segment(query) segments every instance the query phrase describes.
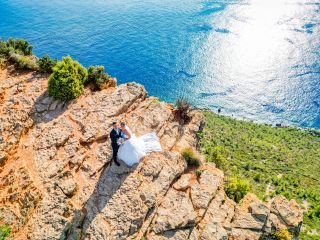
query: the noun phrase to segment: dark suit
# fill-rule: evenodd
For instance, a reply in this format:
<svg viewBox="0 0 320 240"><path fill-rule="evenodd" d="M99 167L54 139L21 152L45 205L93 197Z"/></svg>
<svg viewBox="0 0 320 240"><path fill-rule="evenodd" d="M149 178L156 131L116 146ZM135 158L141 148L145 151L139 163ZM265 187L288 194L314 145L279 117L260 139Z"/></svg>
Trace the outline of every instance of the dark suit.
<svg viewBox="0 0 320 240"><path fill-rule="evenodd" d="M118 134L117 131L114 129L112 129L111 133L110 131L111 146L112 144L113 154L113 159L116 163L117 161L117 156L119 147L120 147L117 142L120 137L121 139L121 136L122 132L120 128L118 128Z"/></svg>

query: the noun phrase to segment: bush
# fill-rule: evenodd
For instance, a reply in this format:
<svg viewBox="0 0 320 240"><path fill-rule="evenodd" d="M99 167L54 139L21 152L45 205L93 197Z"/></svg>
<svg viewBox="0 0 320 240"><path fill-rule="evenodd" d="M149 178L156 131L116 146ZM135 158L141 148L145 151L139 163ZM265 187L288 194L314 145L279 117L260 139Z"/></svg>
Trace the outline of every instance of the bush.
<svg viewBox="0 0 320 240"><path fill-rule="evenodd" d="M56 58L55 60L51 59L48 55L46 55L44 56L38 60L38 64L40 72L47 73L51 73L53 72L53 68L56 64L57 62Z"/></svg>
<svg viewBox="0 0 320 240"><path fill-rule="evenodd" d="M4 240L7 236L9 236L11 229L10 227L3 225L1 226L0 227L0 240Z"/></svg>
<svg viewBox="0 0 320 240"><path fill-rule="evenodd" d="M190 119L190 112L192 108L190 104L186 99L181 98L176 101L176 103L177 113L181 119L185 122L189 121Z"/></svg>
<svg viewBox="0 0 320 240"><path fill-rule="evenodd" d="M38 70L38 65L35 57L33 56L26 56L16 53L13 51L12 50L9 54L9 59L15 64L16 68L24 70Z"/></svg>
<svg viewBox="0 0 320 240"><path fill-rule="evenodd" d="M90 66L88 69L88 83L93 83L94 89L95 90L100 90L105 89L110 87L114 87L116 86L116 82L114 78L110 77L107 73L104 72L105 69L104 66Z"/></svg>
<svg viewBox="0 0 320 240"><path fill-rule="evenodd" d="M36 61L36 59L32 54L32 46L26 41L22 39L15 39L11 38L6 42L0 40L0 66L2 66L6 64L4 63L8 60L12 61L18 69L29 70L38 70L38 65Z"/></svg>
<svg viewBox="0 0 320 240"><path fill-rule="evenodd" d="M187 148L183 150L182 154L187 163L190 168L190 166L194 166L198 167L200 164L200 160L196 155L194 151L190 148Z"/></svg>
<svg viewBox="0 0 320 240"><path fill-rule="evenodd" d="M308 218L313 220L320 219L320 205L314 205L316 206L311 206L309 209L309 211L307 215Z"/></svg>
<svg viewBox="0 0 320 240"><path fill-rule="evenodd" d="M7 47L14 49L15 53L17 53L21 55L27 55L25 56L32 55L32 49L33 49L32 45L30 45L28 41L26 41L23 39L17 39L9 38L7 42Z"/></svg>
<svg viewBox="0 0 320 240"><path fill-rule="evenodd" d="M215 163L216 167L219 168L223 169L225 165L226 161L226 160L222 154L221 153L222 150L221 147L215 147L211 149L210 149L206 157L206 159L208 162L212 162Z"/></svg>
<svg viewBox="0 0 320 240"><path fill-rule="evenodd" d="M284 229L281 229L277 231L272 235L272 239L275 240L291 240L293 239L292 236L287 229L283 228Z"/></svg>
<svg viewBox="0 0 320 240"><path fill-rule="evenodd" d="M198 179L199 177L200 179L200 177L203 172L203 170L199 169L198 168L195 172L195 173Z"/></svg>
<svg viewBox="0 0 320 240"><path fill-rule="evenodd" d="M10 49L7 45L7 43L1 40L0 41L0 55L3 55L3 57L6 56L8 56Z"/></svg>
<svg viewBox="0 0 320 240"><path fill-rule="evenodd" d="M6 61L6 57L2 55L0 55L0 67L6 66L5 65Z"/></svg>
<svg viewBox="0 0 320 240"><path fill-rule="evenodd" d="M232 199L236 202L239 203L242 198L250 191L251 187L250 183L247 180L234 178L230 178L227 182L226 186L225 187L225 191L228 197Z"/></svg>
<svg viewBox="0 0 320 240"><path fill-rule="evenodd" d="M81 95L84 89L84 85L87 80L88 74L86 69L82 65L75 61L69 56L63 58L62 61L58 62L54 68L53 67L53 72L50 76L48 84L48 89L49 95L54 97L56 99L67 101L76 98Z"/></svg>

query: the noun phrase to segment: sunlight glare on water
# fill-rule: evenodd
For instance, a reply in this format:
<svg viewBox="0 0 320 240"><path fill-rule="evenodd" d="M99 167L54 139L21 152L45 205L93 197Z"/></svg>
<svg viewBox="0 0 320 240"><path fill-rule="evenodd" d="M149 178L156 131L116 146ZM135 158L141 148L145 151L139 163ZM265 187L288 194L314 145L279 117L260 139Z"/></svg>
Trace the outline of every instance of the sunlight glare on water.
<svg viewBox="0 0 320 240"><path fill-rule="evenodd" d="M91 0L54 0L50 1L0 0L0 38L21 37L30 41L34 46L34 53L41 56L47 53L52 57L60 58L69 54L86 66L93 65L104 65L110 75L115 76L120 83L135 81L144 85L149 93L167 101L173 102L180 97L186 97L197 106L216 110L222 107L222 113L261 122L290 124L303 127L320 127L320 0L222 0L218 1L202 0Z"/></svg>
<svg viewBox="0 0 320 240"><path fill-rule="evenodd" d="M210 33L201 48L197 52L193 62L194 68L202 68L201 72L205 73L200 81L202 86L198 88L198 94L203 97L199 102L204 106L209 105L213 108L223 107L230 114L240 117L248 118L257 121L273 123L277 122L284 123L293 123L300 122L301 126L309 125L311 120L316 121L310 124L316 127L320 118L320 111L318 103L320 97L319 90L320 79L319 62L315 63L319 56L317 52L319 45L319 40L304 31L305 25L298 17L303 17L303 21L308 21L308 17L319 23L319 15L310 13L310 7L303 8L295 2L271 0L253 0L238 6L229 6L228 15L218 15L212 20L212 24L218 24L220 29L225 29L224 34L214 31ZM300 67L316 67L312 72ZM194 86L199 84L199 79L195 80ZM319 30L319 25L312 30ZM297 24L301 29L294 28ZM311 95L315 99L309 99Z"/></svg>

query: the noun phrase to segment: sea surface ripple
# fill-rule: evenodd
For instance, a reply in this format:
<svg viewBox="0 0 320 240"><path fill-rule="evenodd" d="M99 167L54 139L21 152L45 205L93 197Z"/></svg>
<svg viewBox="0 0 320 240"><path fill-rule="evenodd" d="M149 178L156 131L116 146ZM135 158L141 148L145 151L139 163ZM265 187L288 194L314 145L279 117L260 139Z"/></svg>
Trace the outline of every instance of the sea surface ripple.
<svg viewBox="0 0 320 240"><path fill-rule="evenodd" d="M63 55L70 55L85 65L105 65L108 73L117 78L120 83L134 81L144 84L149 94L157 96L163 100L173 102L180 97L186 97L197 106L215 110L222 107L222 113L259 122L288 124L303 127L320 128L320 0L231 0L219 1L197 0L80 0L76 1L66 0L45 1L41 0L0 0L0 38L21 37L31 42L35 47L34 51L39 57L47 53L52 57L60 59Z"/></svg>

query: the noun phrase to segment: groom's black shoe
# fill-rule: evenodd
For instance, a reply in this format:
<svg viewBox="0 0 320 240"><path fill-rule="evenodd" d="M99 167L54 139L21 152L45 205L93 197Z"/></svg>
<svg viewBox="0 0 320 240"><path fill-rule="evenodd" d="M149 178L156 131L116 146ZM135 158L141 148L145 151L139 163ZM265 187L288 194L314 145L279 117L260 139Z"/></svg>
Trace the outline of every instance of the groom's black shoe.
<svg viewBox="0 0 320 240"><path fill-rule="evenodd" d="M115 164L118 166L120 166L120 163L116 160L114 160Z"/></svg>

